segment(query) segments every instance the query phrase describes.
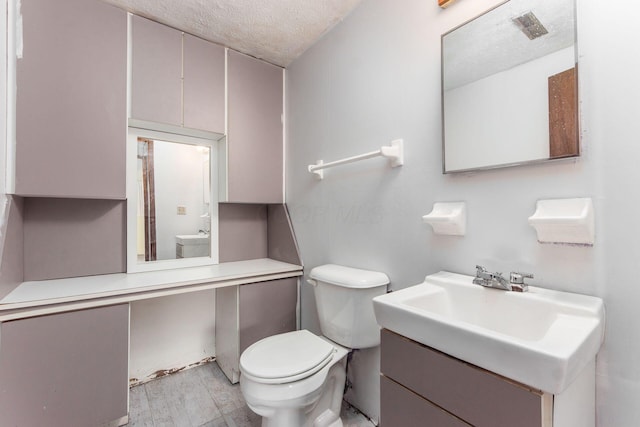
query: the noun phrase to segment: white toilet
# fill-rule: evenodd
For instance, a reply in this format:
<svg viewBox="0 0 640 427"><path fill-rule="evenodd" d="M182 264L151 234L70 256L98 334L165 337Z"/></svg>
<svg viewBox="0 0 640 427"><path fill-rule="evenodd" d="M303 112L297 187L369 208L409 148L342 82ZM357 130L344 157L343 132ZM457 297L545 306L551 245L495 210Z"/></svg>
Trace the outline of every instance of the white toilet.
<svg viewBox="0 0 640 427"><path fill-rule="evenodd" d="M346 376L346 356L350 350L379 346L380 332L374 316L372 298L385 293L389 278L383 273L328 264L311 269L309 282L313 285L321 329L324 336L320 337L304 330L275 335L256 342L243 352L240 359L240 381L241 389L248 406L256 413L262 416L262 427L327 427L339 427L343 425L339 417Z"/></svg>

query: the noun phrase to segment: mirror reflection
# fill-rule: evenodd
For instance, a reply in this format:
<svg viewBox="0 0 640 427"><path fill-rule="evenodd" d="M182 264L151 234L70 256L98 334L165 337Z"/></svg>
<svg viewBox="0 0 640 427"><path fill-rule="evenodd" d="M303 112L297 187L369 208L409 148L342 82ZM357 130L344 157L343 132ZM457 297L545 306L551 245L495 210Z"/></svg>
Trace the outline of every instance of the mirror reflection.
<svg viewBox="0 0 640 427"><path fill-rule="evenodd" d="M443 163L444 173L509 166L579 155L579 137L577 113L577 83L575 37L575 13L574 0L510 0L442 36Z"/></svg>
<svg viewBox="0 0 640 427"><path fill-rule="evenodd" d="M137 224L137 258L139 262L195 257L210 257L211 239L210 184L211 186L210 167L211 158L210 147L178 143L138 137L137 142L137 177L138 187Z"/></svg>

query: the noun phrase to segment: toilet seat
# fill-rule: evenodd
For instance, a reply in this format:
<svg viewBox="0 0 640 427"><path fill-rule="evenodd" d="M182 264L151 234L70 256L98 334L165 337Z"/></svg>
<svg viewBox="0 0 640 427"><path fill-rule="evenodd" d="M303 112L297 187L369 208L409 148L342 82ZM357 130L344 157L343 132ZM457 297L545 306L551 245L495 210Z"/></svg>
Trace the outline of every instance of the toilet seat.
<svg viewBox="0 0 640 427"><path fill-rule="evenodd" d="M306 330L301 330L268 337L253 344L242 353L240 360L240 366L242 374L257 382L265 384L284 384L300 380L308 377L319 371L331 361L336 350L330 343Z"/></svg>

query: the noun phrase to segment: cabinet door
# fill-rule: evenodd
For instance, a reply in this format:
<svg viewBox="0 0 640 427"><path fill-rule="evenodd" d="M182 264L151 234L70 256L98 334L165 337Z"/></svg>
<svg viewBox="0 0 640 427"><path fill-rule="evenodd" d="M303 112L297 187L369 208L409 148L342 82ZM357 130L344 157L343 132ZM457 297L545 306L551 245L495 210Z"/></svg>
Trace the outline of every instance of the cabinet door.
<svg viewBox="0 0 640 427"><path fill-rule="evenodd" d="M292 331L296 329L297 279L297 278L291 278L245 285L240 287L240 293L239 302L240 306L239 327L240 333L239 347L240 354L252 344L269 336Z"/></svg>
<svg viewBox="0 0 640 427"><path fill-rule="evenodd" d="M95 426L121 419L127 415L128 383L128 304L117 305L0 323L0 426Z"/></svg>
<svg viewBox="0 0 640 427"><path fill-rule="evenodd" d="M206 41L188 34L184 34L183 70L184 74L184 127L198 129L225 134L225 49L221 46Z"/></svg>
<svg viewBox="0 0 640 427"><path fill-rule="evenodd" d="M21 9L23 28L23 55L16 62L17 97L16 102L15 194L30 196L77 197L116 199L125 199L126 88L127 62L127 17L125 12L98 0L22 0Z"/></svg>
<svg viewBox="0 0 640 427"><path fill-rule="evenodd" d="M283 70L278 67L233 51L229 51L228 64L228 140L227 153L228 157L227 186L227 202L283 203Z"/></svg>
<svg viewBox="0 0 640 427"><path fill-rule="evenodd" d="M132 22L132 69L131 92L131 117L135 119L182 126L182 32L155 22L133 15Z"/></svg>
<svg viewBox="0 0 640 427"><path fill-rule="evenodd" d="M238 382L240 373L239 366L239 359L242 352L249 346L260 339L277 334L296 330L297 277L237 286L220 288L216 290L216 331L215 335L216 359L221 369L233 384Z"/></svg>

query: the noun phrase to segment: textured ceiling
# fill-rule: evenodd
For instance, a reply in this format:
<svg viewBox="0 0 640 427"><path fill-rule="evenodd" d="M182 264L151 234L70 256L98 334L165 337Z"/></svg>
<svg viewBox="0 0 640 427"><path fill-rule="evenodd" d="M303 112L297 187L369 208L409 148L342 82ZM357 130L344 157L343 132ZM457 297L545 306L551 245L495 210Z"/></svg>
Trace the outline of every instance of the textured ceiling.
<svg viewBox="0 0 640 427"><path fill-rule="evenodd" d="M444 82L445 90L457 87L543 56L574 44L576 32L575 23L575 0L510 0L510 1L449 33L444 37L443 48L443 58L446 78ZM511 20L528 12L533 12L549 33L534 40L529 40Z"/></svg>
<svg viewBox="0 0 640 427"><path fill-rule="evenodd" d="M118 7L176 28L186 32L281 66L286 66L320 38L363 0L102 0Z"/></svg>

